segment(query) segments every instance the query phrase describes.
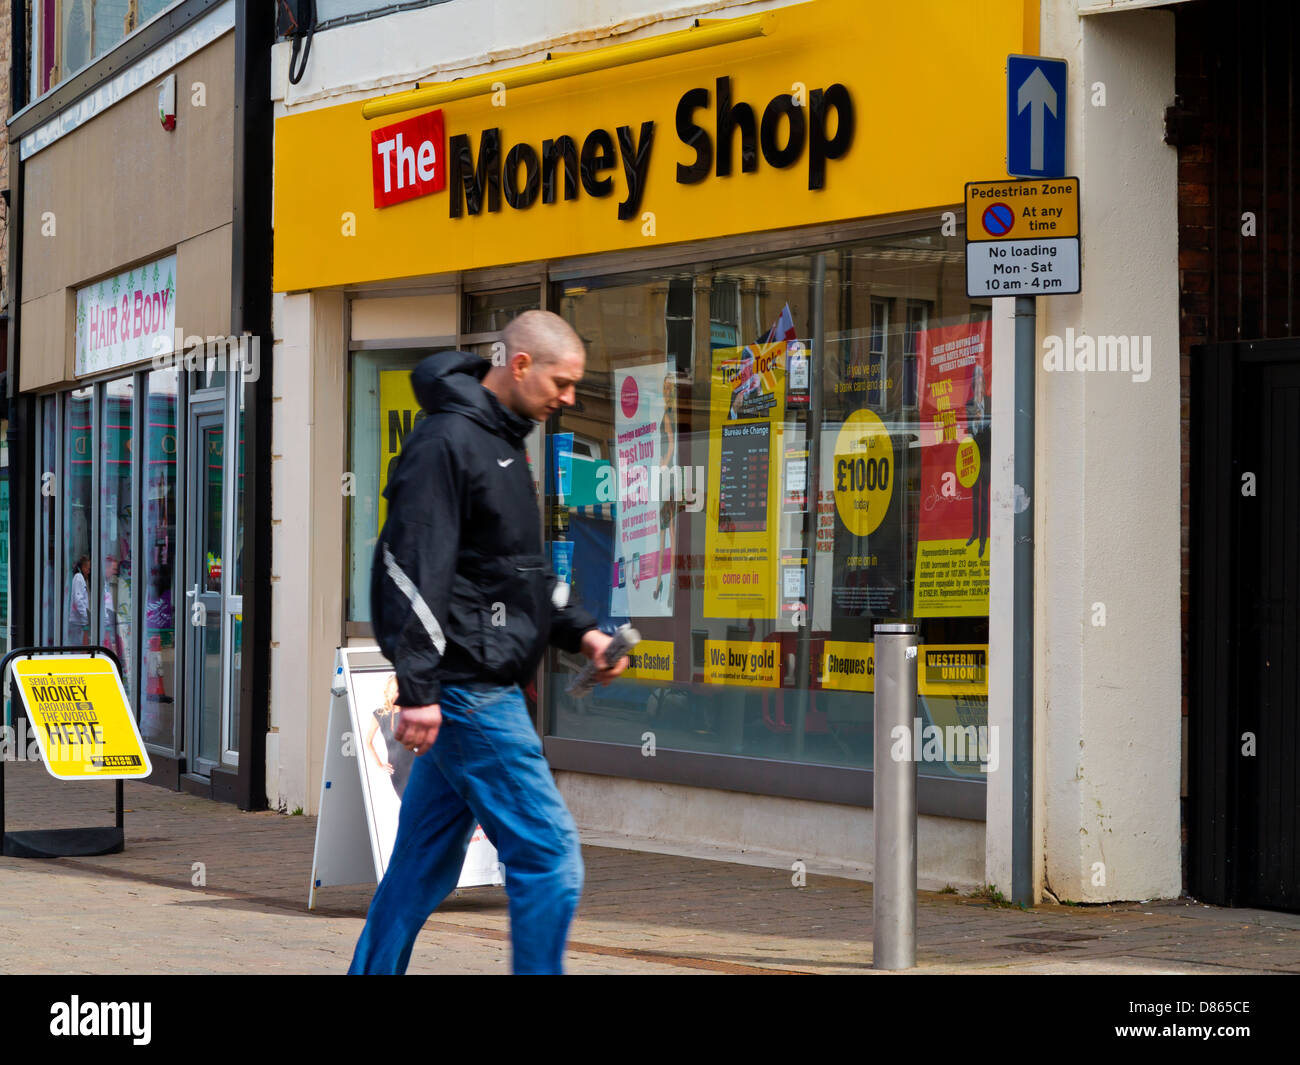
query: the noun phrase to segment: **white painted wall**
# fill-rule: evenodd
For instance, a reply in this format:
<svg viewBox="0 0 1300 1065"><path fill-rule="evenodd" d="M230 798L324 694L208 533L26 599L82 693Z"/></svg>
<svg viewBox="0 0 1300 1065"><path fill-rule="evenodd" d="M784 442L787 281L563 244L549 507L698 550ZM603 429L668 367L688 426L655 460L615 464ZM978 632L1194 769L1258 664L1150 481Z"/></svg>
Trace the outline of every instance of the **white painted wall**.
<svg viewBox="0 0 1300 1065"><path fill-rule="evenodd" d="M324 31L315 36L302 81L290 86L287 76L291 45L283 42L273 49L272 98L287 107L333 105L355 95L374 95L376 90L409 87L418 80L446 80L540 59L552 48L579 48L588 43L611 44L688 28L694 18L732 17L787 5L791 0L744 3L737 0L589 0L562 3L521 0L476 0L472 3L448 3Z"/></svg>
<svg viewBox="0 0 1300 1065"><path fill-rule="evenodd" d="M342 293L326 292L273 296L274 351L271 476L272 576L269 733L267 747L267 792L270 808L291 812L300 807L309 815L317 812L333 666L343 608L343 504L341 478L345 463L346 399L344 392L344 306Z"/></svg>
<svg viewBox="0 0 1300 1065"><path fill-rule="evenodd" d="M1092 902L1177 896L1181 889L1179 784L1181 723L1179 370L1176 151L1162 143L1164 109L1174 100L1174 15L1165 11L1138 11L1077 19L1066 4L1044 4L1041 52L1070 60L1068 170L1081 178L1083 245L1082 294L1039 299L1036 630L1038 784L1043 796L1036 827L1043 844L1044 883L1058 898ZM1151 337L1151 377L1143 384L1122 373L1047 373L1042 370L1043 337L1064 335L1067 327L1095 335L1137 334ZM1106 626L1092 624L1093 603L1105 606ZM1105 107L1090 103L1097 84L1105 86Z"/></svg>
<svg viewBox="0 0 1300 1065"><path fill-rule="evenodd" d="M789 871L796 860L804 861L808 873L871 880L874 874L874 835L872 810L857 807L670 784L637 781L565 771L556 774L558 786L587 844L695 856ZM918 884L924 890L940 890L950 885L966 893L983 883L984 823L923 815L918 822L917 846Z"/></svg>

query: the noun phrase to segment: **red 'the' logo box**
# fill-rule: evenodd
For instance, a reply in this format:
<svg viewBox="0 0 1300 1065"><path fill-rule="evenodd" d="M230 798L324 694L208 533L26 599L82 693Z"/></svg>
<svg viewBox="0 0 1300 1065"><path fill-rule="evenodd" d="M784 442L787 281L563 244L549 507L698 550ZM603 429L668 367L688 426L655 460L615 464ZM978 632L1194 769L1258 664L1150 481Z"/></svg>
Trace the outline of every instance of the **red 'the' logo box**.
<svg viewBox="0 0 1300 1065"><path fill-rule="evenodd" d="M443 111L436 110L372 131L371 142L374 207L381 208L443 190L446 183Z"/></svg>

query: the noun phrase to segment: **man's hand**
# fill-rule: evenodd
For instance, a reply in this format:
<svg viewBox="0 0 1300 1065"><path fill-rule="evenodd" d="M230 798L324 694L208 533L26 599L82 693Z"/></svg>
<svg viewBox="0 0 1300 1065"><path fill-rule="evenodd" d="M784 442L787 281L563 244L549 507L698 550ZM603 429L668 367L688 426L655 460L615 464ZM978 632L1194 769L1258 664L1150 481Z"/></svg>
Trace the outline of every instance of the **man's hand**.
<svg viewBox="0 0 1300 1065"><path fill-rule="evenodd" d="M442 720L439 704L416 708L410 707L400 707L393 728L393 735L398 742L418 756L428 750L435 742Z"/></svg>
<svg viewBox="0 0 1300 1065"><path fill-rule="evenodd" d="M629 658L625 655L610 669L604 660L604 651L612 641L612 637L595 629L586 632L582 637L581 650L588 658L596 662L598 669L595 680L599 684L607 684L622 673L629 665Z"/></svg>

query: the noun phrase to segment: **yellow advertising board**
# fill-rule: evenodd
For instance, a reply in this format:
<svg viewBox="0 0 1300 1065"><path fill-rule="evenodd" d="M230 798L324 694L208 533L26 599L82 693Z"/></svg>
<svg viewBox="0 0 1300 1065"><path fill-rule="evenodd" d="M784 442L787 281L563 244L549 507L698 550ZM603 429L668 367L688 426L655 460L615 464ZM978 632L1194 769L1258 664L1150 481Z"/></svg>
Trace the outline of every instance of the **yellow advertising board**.
<svg viewBox="0 0 1300 1065"><path fill-rule="evenodd" d="M674 674L674 645L672 641L650 640L642 640L629 654L629 665L622 676L638 679L672 681Z"/></svg>
<svg viewBox="0 0 1300 1065"><path fill-rule="evenodd" d="M821 684L823 689L865 692L874 692L874 675L875 671L874 642L852 642L826 640L823 646Z"/></svg>
<svg viewBox="0 0 1300 1065"><path fill-rule="evenodd" d="M943 207L959 202L969 175L1004 170L1006 56L1037 51L1037 0L984 0L976 5L934 0L864 5L858 0L814 0L764 11L759 36L475 95L367 120L362 107L378 97L292 113L276 119L274 290L286 291L425 275L611 251L655 249L672 243Z"/></svg>
<svg viewBox="0 0 1300 1065"><path fill-rule="evenodd" d="M381 532L386 518L387 500L383 493L388 484L390 472L406 437L419 419L424 418L424 412L413 391L410 370L391 370L379 372L379 448L378 525L376 532Z"/></svg>
<svg viewBox="0 0 1300 1065"><path fill-rule="evenodd" d="M704 683L766 687L778 687L780 682L779 644L772 642L705 640Z"/></svg>
<svg viewBox="0 0 1300 1065"><path fill-rule="evenodd" d="M710 388L709 481L706 509L704 617L717 619L776 618L778 611L777 576L782 440L784 429L786 342L778 342L714 350Z"/></svg>
<svg viewBox="0 0 1300 1065"><path fill-rule="evenodd" d="M152 769L115 665L106 657L49 655L16 660L12 668L26 712L35 727L40 753L49 773L58 779L106 779L147 777Z"/></svg>

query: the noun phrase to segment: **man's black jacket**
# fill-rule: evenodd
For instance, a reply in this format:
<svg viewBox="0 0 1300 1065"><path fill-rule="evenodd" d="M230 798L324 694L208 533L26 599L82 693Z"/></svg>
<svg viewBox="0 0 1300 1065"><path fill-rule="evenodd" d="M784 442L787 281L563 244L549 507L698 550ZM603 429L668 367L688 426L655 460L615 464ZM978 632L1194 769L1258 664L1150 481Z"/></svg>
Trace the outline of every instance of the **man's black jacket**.
<svg viewBox="0 0 1300 1065"><path fill-rule="evenodd" d="M578 652L583 634L596 625L592 617L555 592L556 580L542 550L539 510L523 442L535 423L505 408L480 382L490 365L476 354L447 350L424 359L412 374L413 389L425 413L407 436L385 491L389 507L372 564L371 613L373 630L384 655L395 664L401 706L424 706L440 702L442 683L526 684L538 665L549 640L567 651Z"/></svg>

